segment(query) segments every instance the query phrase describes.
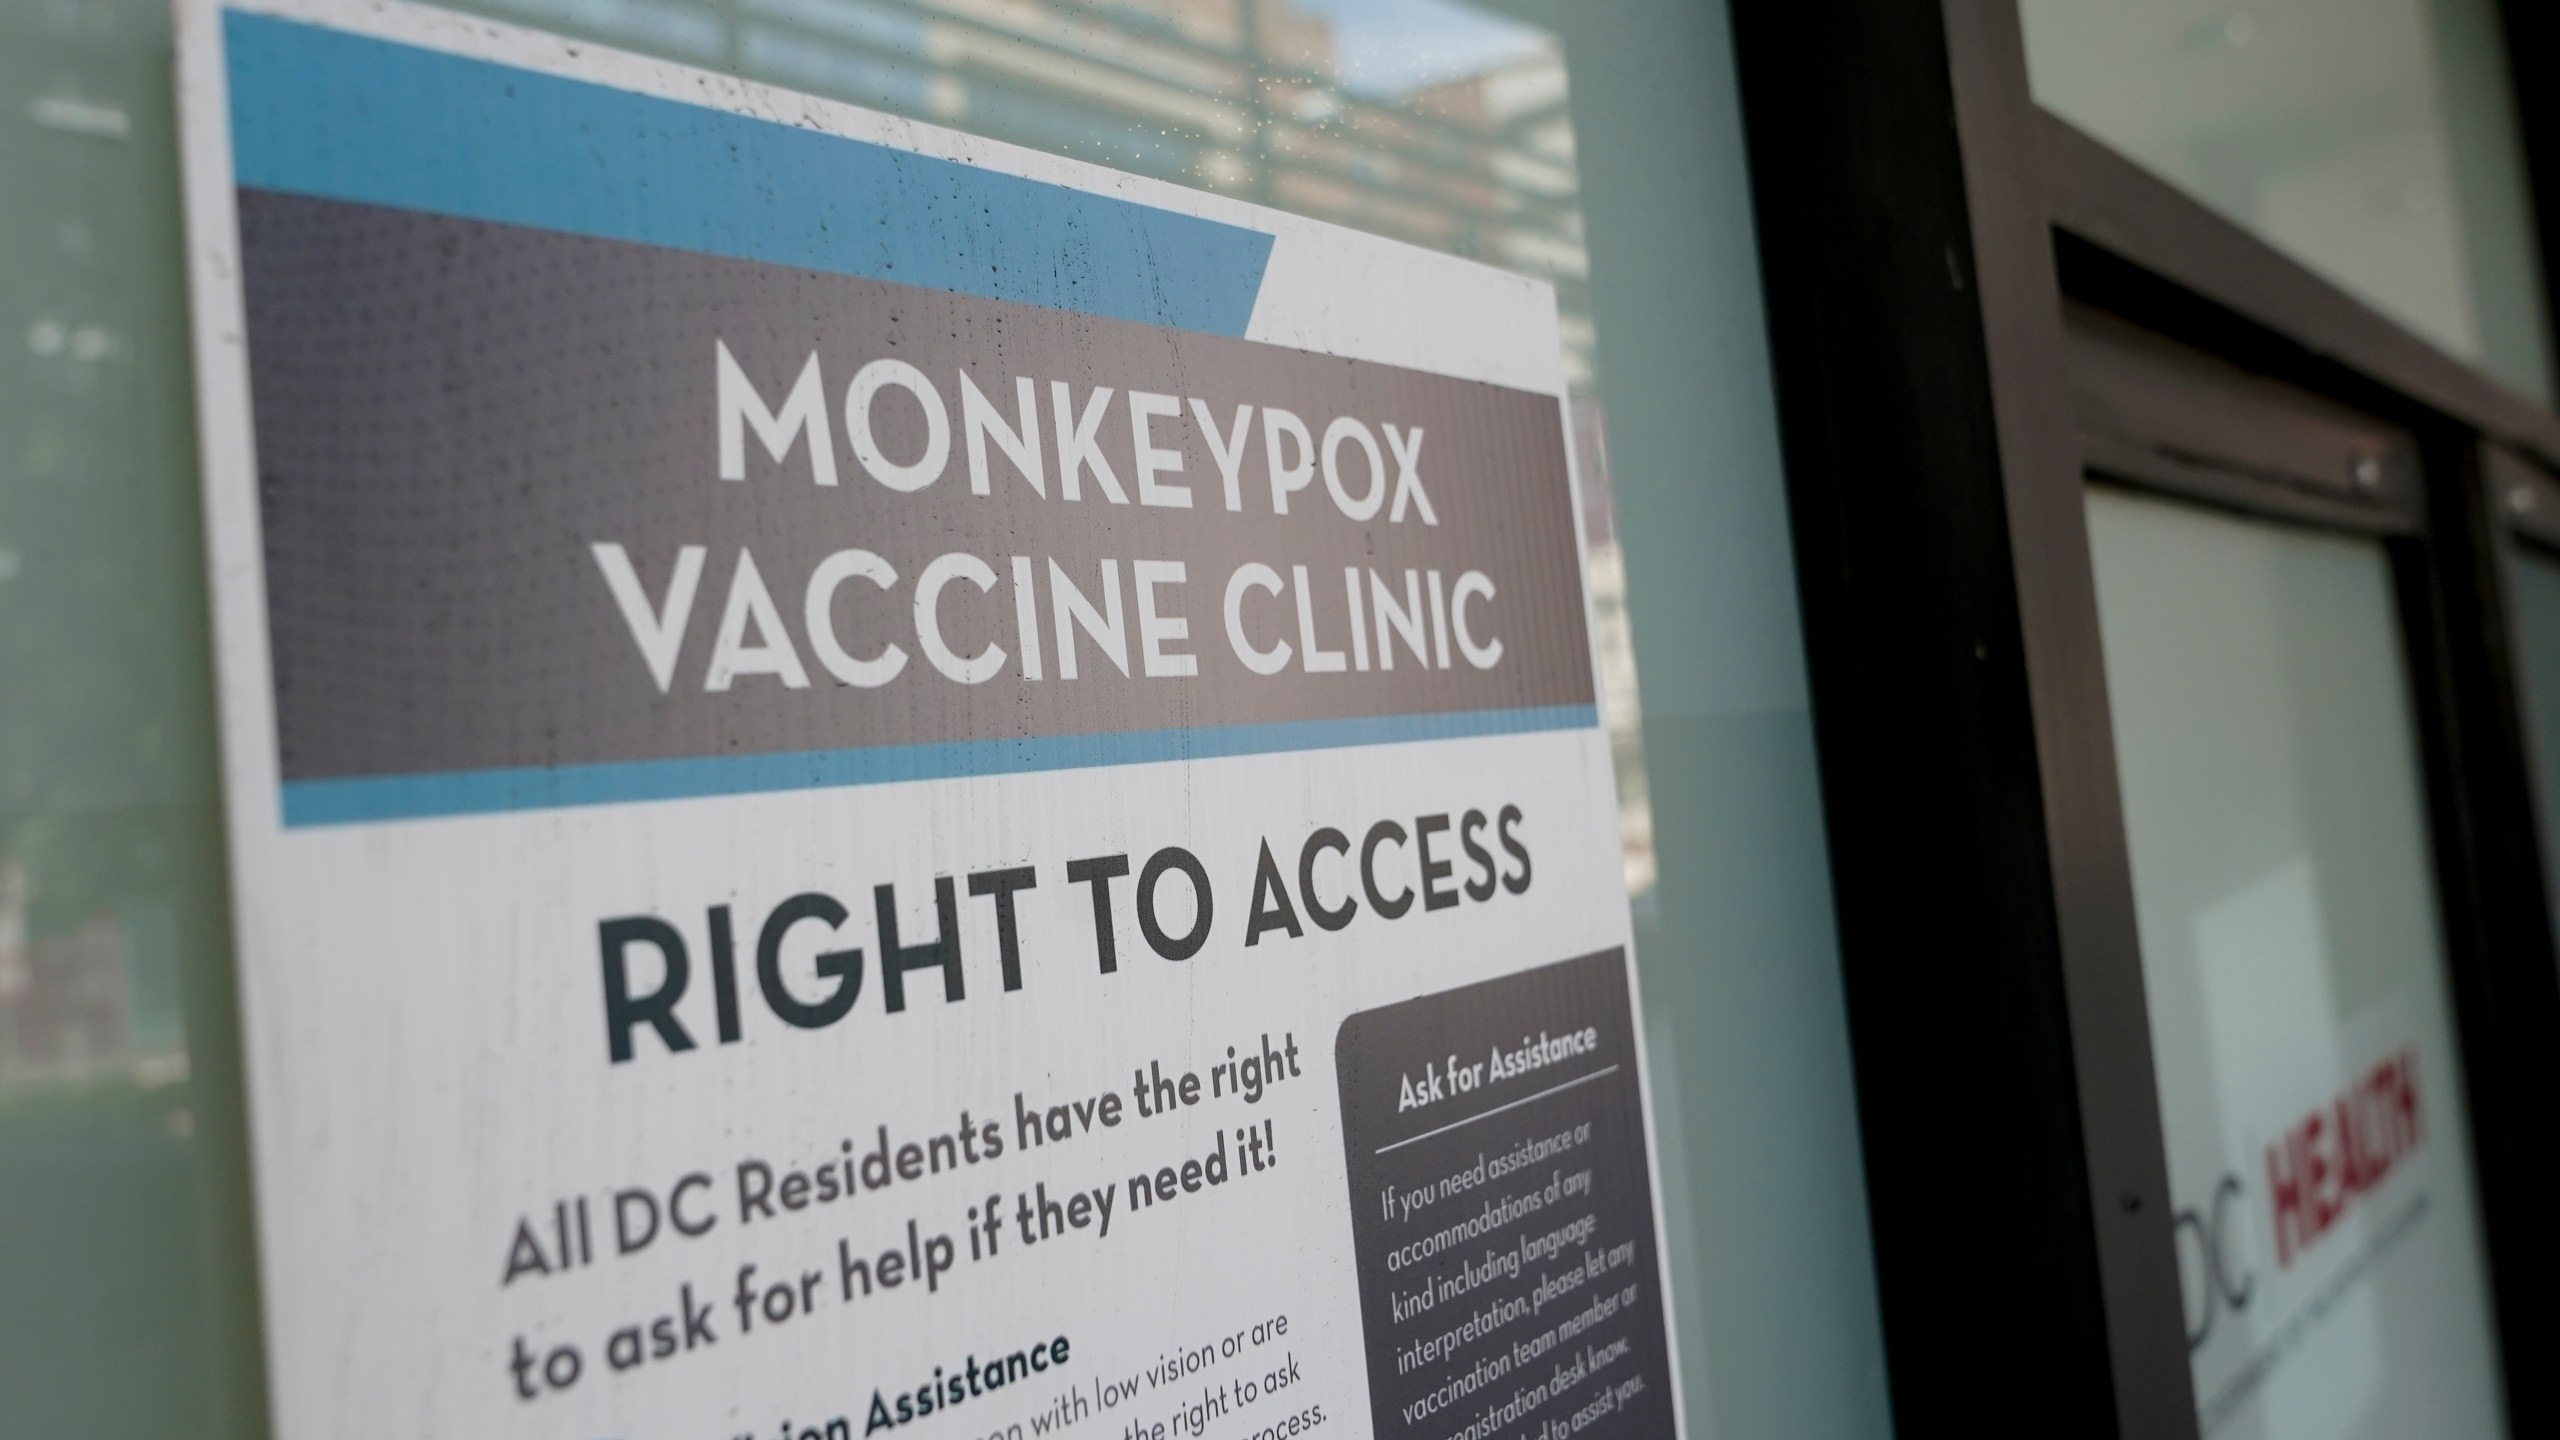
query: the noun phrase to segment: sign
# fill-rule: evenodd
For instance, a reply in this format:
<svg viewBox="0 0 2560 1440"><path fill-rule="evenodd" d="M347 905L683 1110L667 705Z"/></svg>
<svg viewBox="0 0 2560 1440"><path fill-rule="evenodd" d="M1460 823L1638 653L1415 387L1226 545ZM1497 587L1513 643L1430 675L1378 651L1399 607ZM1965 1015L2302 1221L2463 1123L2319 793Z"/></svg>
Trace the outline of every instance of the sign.
<svg viewBox="0 0 2560 1440"><path fill-rule="evenodd" d="M595 47L394 3L186 1L180 61L202 440L273 1402L280 1436L772 1437L1479 1440L1679 1433L1610 754L1599 724L1553 293L1521 277L1228 200Z"/></svg>
<svg viewBox="0 0 2560 1440"><path fill-rule="evenodd" d="M2185 1324L2202 1436L2254 1435L2303 1440L2399 1431L2415 1412L2443 1436L2497 1433L2480 1248L2451 1026L2431 955L2347 950L2332 933L2317 866L2297 857L2199 908L2185 937L2147 969L2161 1069ZM2379 952L2395 963L2355 968L2354 961Z"/></svg>

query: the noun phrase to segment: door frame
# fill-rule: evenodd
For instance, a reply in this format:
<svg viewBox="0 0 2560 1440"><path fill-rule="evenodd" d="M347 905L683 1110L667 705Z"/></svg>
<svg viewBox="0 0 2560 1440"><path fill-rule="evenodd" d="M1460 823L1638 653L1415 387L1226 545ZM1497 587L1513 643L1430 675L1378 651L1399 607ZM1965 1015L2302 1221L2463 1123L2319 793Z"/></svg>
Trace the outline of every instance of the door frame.
<svg viewBox="0 0 2560 1440"><path fill-rule="evenodd" d="M1908 1434L1997 1428L2182 1439L2198 1433L2083 500L2084 438L2065 334L2065 305L2086 306L2201 352L2239 385L2278 384L2403 435L2372 495L2190 468L2227 508L2390 537L2406 626L2512 1425L2527 1434L2560 1424L2555 1384L2541 1374L2555 1325L2529 1299L2560 1278L2560 1248L2534 1223L2538 1112L2560 1087L2560 991L2501 562L2510 527L2491 496L2511 467L2560 473L2560 416L2441 352L2034 104L2015 0L1736 0L1735 15L1896 1420Z"/></svg>

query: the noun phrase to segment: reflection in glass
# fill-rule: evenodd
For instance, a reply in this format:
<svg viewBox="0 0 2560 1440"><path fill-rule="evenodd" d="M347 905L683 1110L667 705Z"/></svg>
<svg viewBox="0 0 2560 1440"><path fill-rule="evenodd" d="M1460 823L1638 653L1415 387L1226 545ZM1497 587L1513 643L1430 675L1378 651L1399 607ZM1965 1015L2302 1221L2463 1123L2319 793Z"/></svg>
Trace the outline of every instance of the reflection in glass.
<svg viewBox="0 0 2560 1440"><path fill-rule="evenodd" d="M2480 364L2508 383L2546 402L2553 394L2550 340L2496 0L2023 0L2032 83L2040 102L2454 355Z"/></svg>
<svg viewBox="0 0 2560 1440"><path fill-rule="evenodd" d="M180 278L167 5L156 0L58 0L0 8L0 167L9 199L0 208L0 661L0 1432L70 1436L252 1434L258 1379L237 1119L228 1084L199 1085L205 1056L230 1057L223 886Z"/></svg>
<svg viewBox="0 0 2560 1440"><path fill-rule="evenodd" d="M2467 1132L2412 721L2388 560L2380 544L2247 522L2170 502L2092 490L2088 510L2196 1392L2205 1436L2303 1440L2486 1437L2504 1433Z"/></svg>

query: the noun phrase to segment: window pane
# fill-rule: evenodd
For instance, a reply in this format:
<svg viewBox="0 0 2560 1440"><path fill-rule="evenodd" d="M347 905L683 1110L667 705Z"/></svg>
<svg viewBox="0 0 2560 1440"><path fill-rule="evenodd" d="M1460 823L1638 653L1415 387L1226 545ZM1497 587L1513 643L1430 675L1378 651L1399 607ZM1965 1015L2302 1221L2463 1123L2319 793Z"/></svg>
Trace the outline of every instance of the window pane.
<svg viewBox="0 0 2560 1440"><path fill-rule="evenodd" d="M2388 559L2381 545L2234 519L2178 504L2092 490L2088 509L2196 1388L2205 1434L2292 1440L2485 1437L2503 1433L2483 1256L2419 772Z"/></svg>
<svg viewBox="0 0 2560 1440"><path fill-rule="evenodd" d="M2033 90L2040 102L2446 350L2547 401L2554 393L2546 315L2496 0L2143 0L2023 0Z"/></svg>
<svg viewBox="0 0 2560 1440"><path fill-rule="evenodd" d="M1696 1434L1888 1434L1883 1361L1730 41L1723 7L1654 0L1604 7L1520 0L468 0L456 8L774 83L1347 224L1549 279L1560 296L1630 890L1635 894L1685 1395ZM0 383L0 775L0 1016L15 976L53 973L72 952L133 985L135 1037L82 1051L97 1074L145 1074L139 1121L68 1070L20 1071L54 1130L0 1133L0 1333L42 1337L0 1346L0 1396L50 1434L232 1433L215 1422L224 1377L254 1387L253 1321L246 1288L193 1278L249 1268L238 1135L204 1118L237 1084L206 1085L205 1046L229 1042L222 891L175 212L165 0L45 0L9 9L0 72L10 113L36 119L0 135L16 203L0 211L11 369ZM160 1187L156 1210L102 1206L137 1144L229 1178L230 1210ZM135 1283L80 1288L85 1254L124 1254ZM121 925L123 951L73 943L108 930ZM79 1320L32 1295L82 1295ZM121 785L113 812L79 786ZM1655 679L1638 706L1638 655Z"/></svg>
<svg viewBox="0 0 2560 1440"><path fill-rule="evenodd" d="M188 376L169 72L169 7L161 0L87 0L0 8L0 166L8 199L0 207L0 1429L12 1434L249 1436L257 1432L259 1361L228 978L230 965Z"/></svg>

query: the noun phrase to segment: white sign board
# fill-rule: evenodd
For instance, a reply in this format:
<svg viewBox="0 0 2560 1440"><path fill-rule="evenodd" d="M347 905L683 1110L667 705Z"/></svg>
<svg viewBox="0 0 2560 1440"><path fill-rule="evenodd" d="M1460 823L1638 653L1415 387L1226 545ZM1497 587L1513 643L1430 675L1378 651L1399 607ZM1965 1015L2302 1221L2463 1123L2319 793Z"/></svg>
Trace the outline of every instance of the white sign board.
<svg viewBox="0 0 2560 1440"><path fill-rule="evenodd" d="M1609 748L1599 727L1553 294L1524 278L1240 203L674 66L401 4L187 0L180 61L201 419L273 1403L280 1436L926 1437L1675 1436L1679 1429Z"/></svg>

